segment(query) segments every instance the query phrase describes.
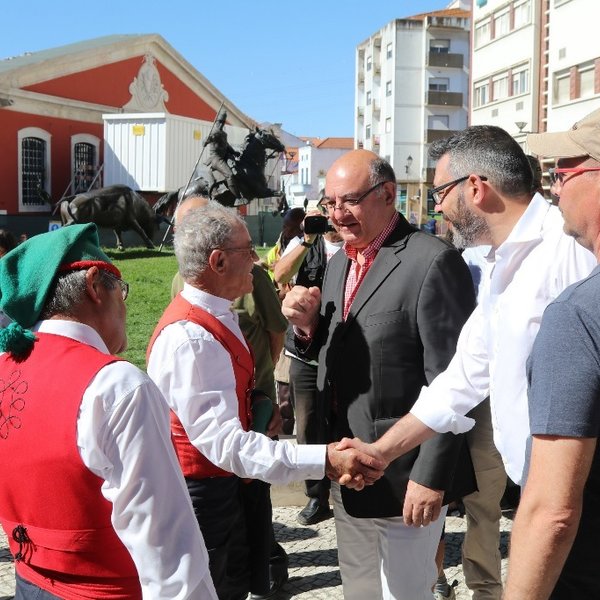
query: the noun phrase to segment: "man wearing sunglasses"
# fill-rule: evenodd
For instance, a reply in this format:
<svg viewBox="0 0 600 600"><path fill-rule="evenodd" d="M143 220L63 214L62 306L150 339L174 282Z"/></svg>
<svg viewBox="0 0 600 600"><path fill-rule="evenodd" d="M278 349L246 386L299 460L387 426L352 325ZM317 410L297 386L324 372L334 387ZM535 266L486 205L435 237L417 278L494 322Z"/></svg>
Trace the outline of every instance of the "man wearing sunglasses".
<svg viewBox="0 0 600 600"><path fill-rule="evenodd" d="M317 384L322 412L319 420L330 440L356 436L366 440L374 440L409 411L421 388L446 367L454 351L458 332L474 306L474 294L469 272L458 251L444 241L414 228L396 210L396 177L390 165L372 152L357 150L346 154L330 166L322 204L345 243L327 264L322 288L294 286L283 302L284 313L297 330L296 349L299 356L318 359ZM473 491L474 477L464 441L449 435L439 436L388 467L382 479L359 493L344 489L334 483L331 490L344 595L347 600L371 598L423 600L432 597L432 588L438 575L435 559L448 501Z"/></svg>
<svg viewBox="0 0 600 600"><path fill-rule="evenodd" d="M527 396L526 362L536 336L544 309L568 286L589 274L595 262L593 255L564 233L559 211L538 194L532 197L532 172L524 151L507 132L495 126L474 126L431 145L429 156L437 161L432 196L445 219L452 223L456 242L466 247L487 244L491 246L479 304L462 330L455 355L447 369L422 390L409 415L400 420L375 444L389 460L401 455L438 432L462 433L470 429L475 421L465 415L490 395L494 443L501 455L507 473L516 484L522 482L529 427ZM497 582L480 580L474 599L499 598L501 589Z"/></svg>
<svg viewBox="0 0 600 600"><path fill-rule="evenodd" d="M561 600L598 597L600 588L600 572L597 559L597 547L600 536L600 459L597 441L600 431L599 399L600 395L600 320L598 314L598 300L600 296L600 268L596 267L588 278L570 287L546 309L528 366L530 421L532 439L527 480L513 530L506 600L515 600L523 598ZM600 259L600 111L596 110L565 132L529 135L528 146L538 155L557 159L556 167L550 170L553 194L563 215L565 231Z"/></svg>

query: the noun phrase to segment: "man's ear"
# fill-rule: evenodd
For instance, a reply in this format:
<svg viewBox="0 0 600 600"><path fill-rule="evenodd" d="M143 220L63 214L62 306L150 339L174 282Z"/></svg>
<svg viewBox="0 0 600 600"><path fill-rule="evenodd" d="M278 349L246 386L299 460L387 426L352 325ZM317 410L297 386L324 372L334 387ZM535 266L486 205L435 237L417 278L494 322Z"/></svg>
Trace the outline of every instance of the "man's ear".
<svg viewBox="0 0 600 600"><path fill-rule="evenodd" d="M488 191L484 182L479 176L475 175L471 175L466 183L472 196L471 198L473 205L480 207Z"/></svg>
<svg viewBox="0 0 600 600"><path fill-rule="evenodd" d="M92 302L98 304L101 302L100 291L100 287L102 286L101 279L101 272L99 268L94 265L87 270L85 275L86 289L86 293Z"/></svg>
<svg viewBox="0 0 600 600"><path fill-rule="evenodd" d="M395 205L396 199L396 185L392 182L387 182L382 186L384 189L386 194L385 201L386 205L393 204Z"/></svg>
<svg viewBox="0 0 600 600"><path fill-rule="evenodd" d="M225 267L225 253L221 250L216 249L212 250L208 260L210 268L216 273L221 274Z"/></svg>

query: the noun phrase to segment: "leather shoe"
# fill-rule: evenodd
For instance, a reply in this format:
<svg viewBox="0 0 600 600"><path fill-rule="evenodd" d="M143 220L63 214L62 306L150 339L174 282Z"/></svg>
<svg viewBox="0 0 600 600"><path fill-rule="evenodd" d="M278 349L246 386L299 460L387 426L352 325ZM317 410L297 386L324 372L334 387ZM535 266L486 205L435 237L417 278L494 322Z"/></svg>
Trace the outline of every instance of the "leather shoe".
<svg viewBox="0 0 600 600"><path fill-rule="evenodd" d="M271 581L269 591L265 594L250 594L249 600L266 600L275 597L280 590L287 581L288 576L286 571L285 576L275 581Z"/></svg>
<svg viewBox="0 0 600 600"><path fill-rule="evenodd" d="M315 524L330 518L332 516L332 512L328 504L322 505L318 498L311 498L305 507L297 516L297 521L302 525L306 526Z"/></svg>

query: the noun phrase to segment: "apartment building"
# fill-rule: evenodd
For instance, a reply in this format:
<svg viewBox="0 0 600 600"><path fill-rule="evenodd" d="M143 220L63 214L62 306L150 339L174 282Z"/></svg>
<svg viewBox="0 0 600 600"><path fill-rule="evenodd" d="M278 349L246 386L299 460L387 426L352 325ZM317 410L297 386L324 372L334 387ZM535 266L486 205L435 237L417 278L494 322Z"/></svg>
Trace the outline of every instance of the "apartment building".
<svg viewBox="0 0 600 600"><path fill-rule="evenodd" d="M470 3L455 3L446 9L391 21L356 48L355 107L355 146L372 150L388 160L394 168L398 183L398 208L412 223L421 224L427 217L427 190L433 180L433 165L429 163L427 156L428 145L433 141L466 127L468 111L470 36Z"/></svg>

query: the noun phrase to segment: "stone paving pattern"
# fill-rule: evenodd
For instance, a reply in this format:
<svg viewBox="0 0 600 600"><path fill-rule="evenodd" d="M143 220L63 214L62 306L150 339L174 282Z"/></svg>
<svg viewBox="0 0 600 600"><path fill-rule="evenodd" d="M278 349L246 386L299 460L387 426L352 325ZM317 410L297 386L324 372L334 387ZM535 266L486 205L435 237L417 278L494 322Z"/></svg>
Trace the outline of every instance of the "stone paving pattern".
<svg viewBox="0 0 600 600"><path fill-rule="evenodd" d="M302 527L295 520L297 514L302 507L296 506L273 507L273 515L276 537L284 547L289 557L289 580L278 597L281 600L293 599L302 600L332 600L343 599L341 580L337 560L337 550L334 521L330 519L314 526ZM446 519L446 554L444 567L449 582L458 581L455 591L457 600L467 600L471 597L465 585L462 570L460 549L466 526L465 518L451 516ZM0 528L0 600L8 600L14 596L14 573L12 560L7 548L7 541ZM513 523L509 517L503 517L501 524L502 537L501 544L503 575L506 571L508 536Z"/></svg>

